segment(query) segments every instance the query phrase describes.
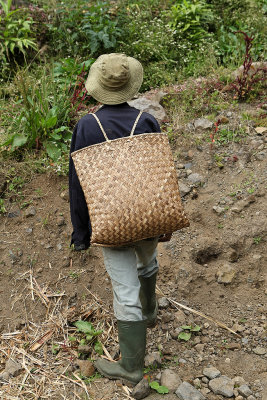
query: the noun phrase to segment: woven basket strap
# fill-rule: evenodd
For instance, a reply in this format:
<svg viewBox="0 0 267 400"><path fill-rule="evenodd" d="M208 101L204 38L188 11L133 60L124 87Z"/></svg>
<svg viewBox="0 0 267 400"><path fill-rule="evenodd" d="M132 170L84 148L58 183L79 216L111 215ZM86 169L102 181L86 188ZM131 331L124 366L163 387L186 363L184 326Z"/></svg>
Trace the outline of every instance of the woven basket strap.
<svg viewBox="0 0 267 400"><path fill-rule="evenodd" d="M97 114L92 114L94 113L90 114L95 118L104 136L106 140L107 141L109 142L110 140L107 135L104 129L103 128L103 127L99 119L96 115Z"/></svg>
<svg viewBox="0 0 267 400"><path fill-rule="evenodd" d="M131 131L130 136L133 136L138 122L142 114L142 112L141 110L137 117Z"/></svg>

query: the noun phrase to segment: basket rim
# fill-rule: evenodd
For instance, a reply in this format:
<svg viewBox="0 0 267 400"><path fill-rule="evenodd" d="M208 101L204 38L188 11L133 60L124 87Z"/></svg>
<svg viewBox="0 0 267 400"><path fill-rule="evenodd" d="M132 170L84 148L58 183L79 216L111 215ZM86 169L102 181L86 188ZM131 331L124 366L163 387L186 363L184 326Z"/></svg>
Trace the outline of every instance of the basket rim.
<svg viewBox="0 0 267 400"><path fill-rule="evenodd" d="M80 152L85 150L89 148L94 148L105 145L108 143L109 144L112 142L116 142L127 139L127 140L131 140L142 137L153 136L157 135L158 136L162 136L167 137L167 133L161 132L157 132L153 133L151 132L149 133L137 134L137 135L121 137L116 139L112 139L109 141L104 140L103 142L99 143L98 143L84 147L71 153L71 157L72 157Z"/></svg>

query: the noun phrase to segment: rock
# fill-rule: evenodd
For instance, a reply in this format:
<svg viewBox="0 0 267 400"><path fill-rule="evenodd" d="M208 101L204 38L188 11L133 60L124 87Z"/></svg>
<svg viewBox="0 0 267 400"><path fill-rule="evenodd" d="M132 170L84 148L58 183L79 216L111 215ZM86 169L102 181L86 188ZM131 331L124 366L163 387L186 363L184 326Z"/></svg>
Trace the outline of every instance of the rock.
<svg viewBox="0 0 267 400"><path fill-rule="evenodd" d="M198 118L200 119L196 119L193 123L195 129L199 129L197 128L204 129L209 129L213 127L213 123L209 120L204 118Z"/></svg>
<svg viewBox="0 0 267 400"><path fill-rule="evenodd" d="M266 152L262 151L258 153L255 155L255 158L259 161L263 161L266 157Z"/></svg>
<svg viewBox="0 0 267 400"><path fill-rule="evenodd" d="M60 226L64 226L66 224L64 216L59 216L57 219L57 225Z"/></svg>
<svg viewBox="0 0 267 400"><path fill-rule="evenodd" d="M216 274L217 280L218 283L229 284L233 281L236 275L235 267L234 269L230 264L226 263L219 268L219 269Z"/></svg>
<svg viewBox="0 0 267 400"><path fill-rule="evenodd" d="M210 379L214 379L220 376L221 374L221 372L217 369L214 367L208 367L203 369L203 375L209 378Z"/></svg>
<svg viewBox="0 0 267 400"><path fill-rule="evenodd" d="M228 349L231 350L240 350L241 348L241 344L239 343L228 343L227 346Z"/></svg>
<svg viewBox="0 0 267 400"><path fill-rule="evenodd" d="M183 325L186 321L186 316L182 310L178 310L174 315L176 324L179 326Z"/></svg>
<svg viewBox="0 0 267 400"><path fill-rule="evenodd" d="M90 377L91 376L95 373L95 369L93 363L91 361L87 360L77 360L77 364L79 367L82 375L86 377Z"/></svg>
<svg viewBox="0 0 267 400"><path fill-rule="evenodd" d="M249 400L256 400L256 398L252 395L251 395L246 399ZM264 398L262 399L264 400ZM267 398L267 397L266 396L266 398Z"/></svg>
<svg viewBox="0 0 267 400"><path fill-rule="evenodd" d="M159 352L152 352L154 353L147 354L144 361L146 367L151 366L155 367L156 368L160 366L161 364L161 357Z"/></svg>
<svg viewBox="0 0 267 400"><path fill-rule="evenodd" d="M248 386L249 385L243 384L245 385L241 385L238 389L238 391L242 396L247 398L248 396L252 395L252 392Z"/></svg>
<svg viewBox="0 0 267 400"><path fill-rule="evenodd" d="M246 383L243 377L237 376L238 377L234 377L232 380L232 383L233 381L235 387L238 387L244 384L246 384Z"/></svg>
<svg viewBox="0 0 267 400"><path fill-rule="evenodd" d="M78 348L78 352L86 354L90 354L92 351L92 347L88 345L79 345Z"/></svg>
<svg viewBox="0 0 267 400"><path fill-rule="evenodd" d="M158 299L158 305L160 309L164 309L168 308L170 304L167 298L166 297L162 297Z"/></svg>
<svg viewBox="0 0 267 400"><path fill-rule="evenodd" d="M248 72L249 77L250 76L255 73L255 71L259 68L267 68L267 62L263 61L261 62L254 62L252 63L250 68ZM241 76L243 73L244 68L243 65L242 65L232 73L232 76L234 79Z"/></svg>
<svg viewBox="0 0 267 400"><path fill-rule="evenodd" d="M20 363L12 359L9 359L6 363L4 372L5 372L14 377L18 376L23 370L23 368Z"/></svg>
<svg viewBox="0 0 267 400"><path fill-rule="evenodd" d="M36 215L36 211L34 207L31 207L27 209L25 213L25 217L28 218L32 216L35 216Z"/></svg>
<svg viewBox="0 0 267 400"><path fill-rule="evenodd" d="M181 197L183 197L187 195L189 192L190 194L191 188L189 186L181 182L179 182L179 188Z"/></svg>
<svg viewBox="0 0 267 400"><path fill-rule="evenodd" d="M255 130L257 133L258 134L262 135L263 133L267 133L267 127L256 127Z"/></svg>
<svg viewBox="0 0 267 400"><path fill-rule="evenodd" d="M234 393L233 388L234 390L234 385L232 381L229 377L225 376L220 376L220 377L210 380L209 384L209 388L213 391L213 393L217 395L221 395L227 397L233 397Z"/></svg>
<svg viewBox="0 0 267 400"><path fill-rule="evenodd" d="M183 382L178 388L175 392L175 393L178 397L181 400L204 400L206 399L202 393L198 390L193 387L192 385L187 382Z"/></svg>
<svg viewBox="0 0 267 400"><path fill-rule="evenodd" d="M140 97L136 99L128 102L128 104L132 107L134 107L144 112L148 112L148 113L153 115L157 120L161 122L162 121L167 117L166 113L164 109L159 103L155 101L151 101L151 100L145 97Z"/></svg>
<svg viewBox="0 0 267 400"><path fill-rule="evenodd" d="M192 173L194 174L190 174L187 179L188 179L189 182L194 185L200 185L205 183L205 180L203 176L197 173Z"/></svg>
<svg viewBox="0 0 267 400"><path fill-rule="evenodd" d="M223 207L217 206L213 206L213 211L214 211L218 214L220 215L224 213L225 213L225 209Z"/></svg>
<svg viewBox="0 0 267 400"><path fill-rule="evenodd" d="M174 330L170 331L170 336L171 334L172 339L176 339L174 340L178 339L179 334L183 331L183 329L178 327L179 328L177 328Z"/></svg>
<svg viewBox="0 0 267 400"><path fill-rule="evenodd" d="M18 210L12 212L8 212L7 217L10 218L15 218L19 216L20 216L20 211Z"/></svg>
<svg viewBox="0 0 267 400"><path fill-rule="evenodd" d="M161 375L161 385L166 386L169 390L170 392L174 392L182 382L178 374L173 371L169 369L167 369L163 371Z"/></svg>
<svg viewBox="0 0 267 400"><path fill-rule="evenodd" d="M204 350L205 344L204 344L198 343L200 344L196 344L195 349L199 352L203 352Z"/></svg>
<svg viewBox="0 0 267 400"><path fill-rule="evenodd" d="M161 318L162 323L166 323L164 324L171 322L169 321L173 320L173 314L169 312L163 312Z"/></svg>
<svg viewBox="0 0 267 400"><path fill-rule="evenodd" d="M8 372L4 371L0 374L0 383L4 383L8 382L9 378L10 378L10 374Z"/></svg>
<svg viewBox="0 0 267 400"><path fill-rule="evenodd" d="M70 191L66 190L62 192L61 191L60 197L64 200L69 201L69 192Z"/></svg>
<svg viewBox="0 0 267 400"><path fill-rule="evenodd" d="M134 388L132 391L131 396L132 397L135 399L142 399L148 396L150 392L150 387L148 382L147 379L142 379Z"/></svg>
<svg viewBox="0 0 267 400"><path fill-rule="evenodd" d="M265 355L266 353L266 349L262 347L258 346L254 349L253 348L253 352L258 355Z"/></svg>
<svg viewBox="0 0 267 400"><path fill-rule="evenodd" d="M202 384L201 386L201 380L198 378L197 378L193 380L194 387L198 389L201 389Z"/></svg>

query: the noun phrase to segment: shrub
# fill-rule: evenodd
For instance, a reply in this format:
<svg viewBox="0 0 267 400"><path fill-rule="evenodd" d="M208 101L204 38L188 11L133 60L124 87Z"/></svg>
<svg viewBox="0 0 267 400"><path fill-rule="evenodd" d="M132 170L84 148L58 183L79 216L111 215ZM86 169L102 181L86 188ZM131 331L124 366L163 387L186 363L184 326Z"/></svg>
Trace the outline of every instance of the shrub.
<svg viewBox="0 0 267 400"><path fill-rule="evenodd" d="M9 73L10 66L18 62L22 55L25 60L27 50L30 49L37 50L37 46L35 36L33 32L33 27L34 21L24 9L20 8L14 9L12 6L12 0L0 0L2 8L0 11L0 61L1 75L4 76Z"/></svg>
<svg viewBox="0 0 267 400"><path fill-rule="evenodd" d="M109 51L116 47L117 39L120 35L120 31L117 27L117 22L109 12L110 4L106 1L99 1L93 5L84 0L80 0L74 3L69 1L57 3L56 13L52 21L49 25L50 33L50 41L56 53L73 56L82 56L91 57L100 55L102 52Z"/></svg>
<svg viewBox="0 0 267 400"><path fill-rule="evenodd" d="M71 107L68 90L54 84L54 80L53 73L49 72L44 68L38 78L29 76L28 71L22 71L17 74L15 83L19 91L19 97L20 109L16 115L14 115L14 119L10 126L9 133L14 132L2 146L6 146L12 152L17 152L26 148L39 150L43 147L47 153L53 160L57 160L61 155L68 151L68 145L71 138L71 132L69 127L71 118Z"/></svg>

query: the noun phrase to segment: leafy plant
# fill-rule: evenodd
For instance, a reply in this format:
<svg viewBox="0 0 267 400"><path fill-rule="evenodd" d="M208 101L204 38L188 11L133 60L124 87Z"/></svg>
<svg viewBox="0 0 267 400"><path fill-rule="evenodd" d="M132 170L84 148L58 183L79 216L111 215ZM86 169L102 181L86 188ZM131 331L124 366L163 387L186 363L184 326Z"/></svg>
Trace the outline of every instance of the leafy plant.
<svg viewBox="0 0 267 400"><path fill-rule="evenodd" d="M200 331L201 329L201 327L197 325L194 326L190 325L186 326L188 325L180 327L184 330L178 335L178 337L179 339L185 341L189 341L192 335L192 333L196 333Z"/></svg>
<svg viewBox="0 0 267 400"><path fill-rule="evenodd" d="M91 322L85 321L80 320L74 323L79 333L80 332L84 334L85 334L85 338L84 338L80 340L80 344L83 345L88 343L93 344L94 348L94 349L98 354L102 355L103 353L103 348L101 342L98 341L97 338L102 332L102 330L95 330Z"/></svg>
<svg viewBox="0 0 267 400"><path fill-rule="evenodd" d="M254 243L258 245L261 241L262 239L262 237L260 236L258 237L254 237L253 239Z"/></svg>
<svg viewBox="0 0 267 400"><path fill-rule="evenodd" d="M253 68L252 63L252 58L251 51L253 44L254 37L250 36L246 33L242 31L237 31L236 34L240 32L243 36L246 46L245 55L243 63L243 68L242 72L237 77L234 83L232 83L232 88L235 89L237 98L241 100L245 99L249 94L255 84L261 81L265 81L265 76L267 73L267 67L261 67Z"/></svg>
<svg viewBox="0 0 267 400"><path fill-rule="evenodd" d="M56 161L63 155L67 153L72 133L69 127L71 116L71 108L70 97L67 88L59 90L54 84L53 77L53 72L49 75L45 68L38 80L32 80L26 72L20 72L17 76L16 80L17 86L20 92L20 98L18 102L21 108L11 124L8 132L15 132L0 146L7 146L11 153L19 149L26 148L30 149L34 148L38 150L44 148L49 157Z"/></svg>
<svg viewBox="0 0 267 400"><path fill-rule="evenodd" d="M149 386L153 389L158 393L161 394L165 394L169 393L169 389L165 386L161 385L157 382L155 381L151 381L153 382L149 382Z"/></svg>
<svg viewBox="0 0 267 400"><path fill-rule="evenodd" d="M115 48L117 40L120 35L120 30L117 26L117 21L109 12L110 4L106 1L98 1L94 4L88 2L84 0L80 0L74 3L69 1L59 3L56 9L56 14L51 24L49 24L50 34L50 40L53 44L54 49L59 52L64 51L64 54L86 56L93 56L98 55L107 50L109 51Z"/></svg>
<svg viewBox="0 0 267 400"><path fill-rule="evenodd" d="M4 200L0 198L0 215L2 213L3 214L7 212L5 211L7 211L5 207Z"/></svg>
<svg viewBox="0 0 267 400"><path fill-rule="evenodd" d="M210 36L209 30L209 26L214 22L214 16L211 7L203 0L180 0L174 4L171 8L171 20L170 25L176 30L177 34L179 34L186 38L192 45L198 46L200 41Z"/></svg>
<svg viewBox="0 0 267 400"><path fill-rule="evenodd" d="M34 34L33 33L32 26L34 23L33 19L21 8L13 9L12 6L12 0L0 0L2 8L0 11L0 57L2 69L2 76L7 70L10 62L14 62L22 53L25 59L26 54L26 50L30 48L36 50L37 50L37 46Z"/></svg>

